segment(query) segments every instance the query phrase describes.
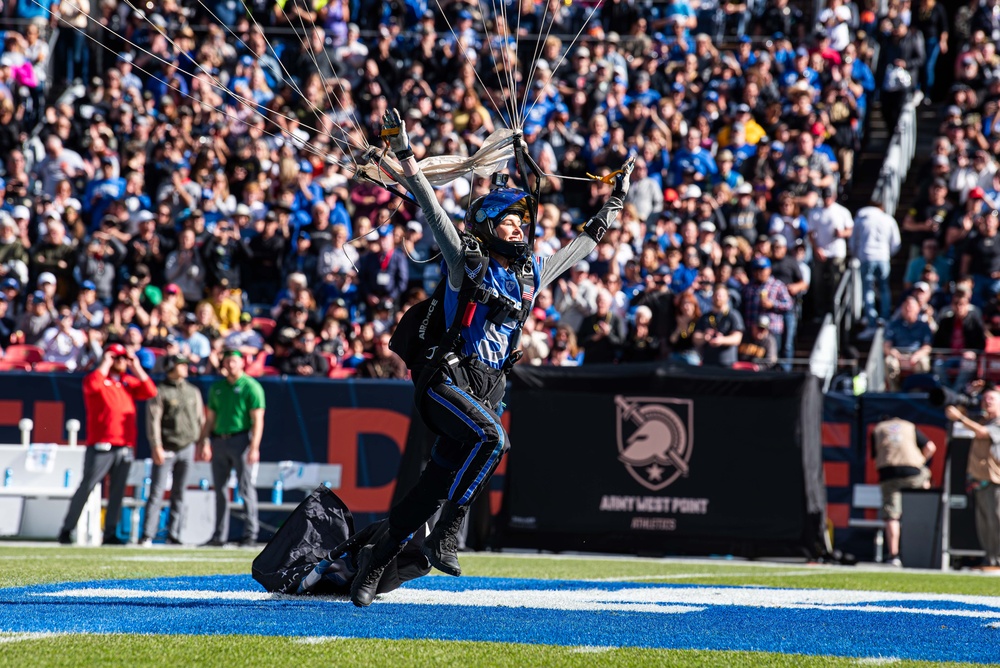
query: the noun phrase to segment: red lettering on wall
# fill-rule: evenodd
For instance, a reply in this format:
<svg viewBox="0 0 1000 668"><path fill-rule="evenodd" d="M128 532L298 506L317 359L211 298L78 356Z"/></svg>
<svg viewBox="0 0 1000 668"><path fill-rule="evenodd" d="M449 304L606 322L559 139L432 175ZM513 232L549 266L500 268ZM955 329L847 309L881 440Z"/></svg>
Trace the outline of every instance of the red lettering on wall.
<svg viewBox="0 0 1000 668"><path fill-rule="evenodd" d="M64 436L64 418L65 406L63 401L35 401L34 406L34 429L32 433L32 440L37 443L65 443Z"/></svg>
<svg viewBox="0 0 1000 668"><path fill-rule="evenodd" d="M403 414L389 410L360 408L340 409L334 408L329 410L328 462L342 464L341 487L336 492L353 512L370 512L383 513L389 510L396 481L377 487L359 487L358 480L359 436L366 434L379 434L391 438L399 448L400 454L404 451L411 418Z"/></svg>
<svg viewBox="0 0 1000 668"><path fill-rule="evenodd" d="M10 426L17 425L23 415L23 402L18 400L5 400L0 402L0 426Z"/></svg>

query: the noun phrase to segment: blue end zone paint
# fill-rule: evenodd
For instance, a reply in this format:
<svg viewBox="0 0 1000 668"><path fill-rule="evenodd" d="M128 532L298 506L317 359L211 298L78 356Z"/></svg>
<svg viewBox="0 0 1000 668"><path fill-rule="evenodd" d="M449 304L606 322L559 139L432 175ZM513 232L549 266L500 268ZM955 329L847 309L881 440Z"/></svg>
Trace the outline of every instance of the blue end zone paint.
<svg viewBox="0 0 1000 668"><path fill-rule="evenodd" d="M887 598L872 603L847 603L848 610L779 607L765 608L729 604L742 588L711 587L722 592L718 604L681 602L688 595L700 595L708 588L695 586L473 578L425 577L407 584L401 594L415 597L440 593L446 596L470 591L564 593L593 591L611 601L617 592L639 592L633 603L642 604L641 596L648 592L664 606L691 605L695 611L668 614L638 610L575 610L378 602L366 610L357 609L346 600L284 597L260 600L227 600L224 596L248 592L260 594L261 588L248 576L213 576L55 584L0 590L0 632L59 632L306 636L339 636L365 638L462 640L595 646L762 651L855 657L896 657L905 659L989 663L1000 659L1000 601L980 604L945 596ZM79 589L149 591L134 598L66 595ZM156 592L182 592L175 598L158 598ZM870 611L875 608L891 608L895 611Z"/></svg>

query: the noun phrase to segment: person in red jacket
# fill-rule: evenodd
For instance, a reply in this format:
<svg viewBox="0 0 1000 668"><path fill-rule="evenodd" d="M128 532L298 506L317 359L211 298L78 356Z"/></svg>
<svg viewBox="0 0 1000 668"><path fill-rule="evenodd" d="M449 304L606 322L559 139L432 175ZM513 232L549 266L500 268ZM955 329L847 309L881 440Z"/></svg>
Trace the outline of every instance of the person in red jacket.
<svg viewBox="0 0 1000 668"><path fill-rule="evenodd" d="M110 473L110 487L103 541L104 545L122 544L115 531L118 521L130 465L134 458L134 449L137 441L136 402L154 397L157 393L156 386L143 369L136 356L130 353L120 344L111 344L106 348L99 367L84 378L83 389L89 447L85 455L83 478L72 499L59 536L59 543L67 544L71 542L71 534L94 487ZM125 375L130 368L134 376Z"/></svg>

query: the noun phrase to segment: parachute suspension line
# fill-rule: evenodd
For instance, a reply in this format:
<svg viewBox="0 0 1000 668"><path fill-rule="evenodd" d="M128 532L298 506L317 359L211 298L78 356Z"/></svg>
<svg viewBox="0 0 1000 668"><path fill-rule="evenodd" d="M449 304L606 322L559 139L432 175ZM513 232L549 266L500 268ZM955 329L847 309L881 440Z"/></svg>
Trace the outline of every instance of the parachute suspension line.
<svg viewBox="0 0 1000 668"><path fill-rule="evenodd" d="M547 0L543 0L544 4L540 26L534 47L530 70L524 82L524 98L525 102L523 106L527 106L526 100L531 93L533 81L537 73L537 64L543 52L545 42L550 35L553 27L555 18L554 14L550 16L549 7L551 3ZM545 27L545 19L549 17L549 25L547 31ZM525 113L522 117L526 117Z"/></svg>
<svg viewBox="0 0 1000 668"><path fill-rule="evenodd" d="M308 50L314 65L317 70L317 74L320 70L320 66L317 58L315 54L306 42L309 36L301 14L298 15L300 24L303 30L303 36L299 38L302 46ZM333 73L342 94L344 90L340 77L337 74L329 54L324 47L323 52ZM323 88L331 113L336 109L331 96L324 79ZM355 130L360 130L360 123L352 107L351 116L352 123ZM307 104L312 104L301 92L299 93ZM364 141L366 145L360 148L366 151L369 146L367 140ZM297 31L292 27L293 34L298 37ZM305 6L304 0L302 1L303 8L308 11L308 7ZM356 167L358 162L351 156ZM363 130L360 135L364 137ZM292 26L291 21L288 26ZM292 0L294 6L295 0Z"/></svg>
<svg viewBox="0 0 1000 668"><path fill-rule="evenodd" d="M272 55L279 64L288 79L291 80L292 76L287 70L268 39L263 29L244 0L240 0L242 6L254 25L260 32ZM364 145L359 144L355 144L349 139L342 140L349 145L364 151L368 148L366 139ZM364 133L360 131L360 127L352 112L351 122L353 128L358 131L364 141ZM339 78L334 70L334 74L338 84L343 92L343 88ZM356 170L358 166L357 162L352 153L350 156ZM305 101L306 98L303 93L297 88L293 87ZM306 128L314 130L318 134L322 134L321 130L313 128ZM293 27L290 21L288 26L292 27L293 32L298 36ZM330 139L334 138L331 132ZM335 110L331 107L331 112Z"/></svg>
<svg viewBox="0 0 1000 668"><path fill-rule="evenodd" d="M168 89L190 100L200 107L210 107L215 111L230 119L239 123L246 123L245 119L223 109L214 107L196 97L177 88L147 69L133 64L134 68L147 76L152 80L162 84ZM277 134L263 130L261 131L268 136L276 138L280 136L294 138L276 123L262 114L258 114L263 119L272 123L277 126L280 132ZM331 159L331 155L326 153L307 142L303 142L304 148L315 155L326 160ZM35 0L30 0L66 26L69 30L79 30L63 18L54 14ZM164 59L157 55L144 49L131 41L124 39L126 43L137 50L150 56L159 62L166 63ZM84 36L98 46L111 53L116 53L113 49L85 31L81 31ZM340 166L346 169L353 169L350 165L337 161ZM110 33L110 29L88 16L93 21ZM257 112L244 102L245 107L256 113ZM223 88L224 92L230 92ZM239 95L234 97L239 99Z"/></svg>
<svg viewBox="0 0 1000 668"><path fill-rule="evenodd" d="M513 0L517 5L517 20L514 41L514 50L515 58L518 58L520 53L519 46L521 20L522 16L521 5L521 0Z"/></svg>
<svg viewBox="0 0 1000 668"><path fill-rule="evenodd" d="M486 35L491 57L498 74L498 83L502 81L499 73L501 68L497 58L496 50L492 41L489 37L489 32L486 23L486 12L484 11L483 0L477 0L479 4L481 19L482 17L483 30ZM504 106L508 114L512 117L513 113L510 96L506 94L501 83L501 91L504 95ZM506 68L506 58L504 53L501 48L500 54L502 62Z"/></svg>
<svg viewBox="0 0 1000 668"><path fill-rule="evenodd" d="M440 0L435 0L438 7L447 24L452 35L456 39L456 44L460 47L467 62L472 63L472 59L469 56L466 48L456 33L442 7ZM496 102L483 81L476 68L473 66L473 71L478 81L483 88L493 105L494 109L502 120L502 115Z"/></svg>
<svg viewBox="0 0 1000 668"><path fill-rule="evenodd" d="M308 101L281 60L261 29L261 34L265 43L281 69L285 76L287 85L304 100ZM203 0L196 0L202 8L206 11L236 39L238 43L249 51L249 45L229 26L220 20ZM329 138L343 147L350 149L352 146L348 140L335 138L332 134L327 134ZM357 169L357 163L351 150L344 150L353 163L353 169ZM313 130L318 134L324 134L321 130L300 124L304 128ZM244 7L251 19L255 20L253 16L244 3ZM273 112L280 116L280 112ZM237 97L234 92L233 97Z"/></svg>
<svg viewBox="0 0 1000 668"><path fill-rule="evenodd" d="M227 89L220 79L214 75L202 65L193 59L191 59L193 64L205 75L209 77L214 87L230 95L235 99L239 101L249 110L263 117L254 107L260 106L254 101ZM165 34L163 36L173 49L179 53L181 51L174 40ZM128 0L124 0L127 5L135 11L139 10ZM285 117L279 112L271 112L283 117L287 120L293 120L289 117ZM272 121L276 126L280 128L278 123ZM289 138L296 139L289 134ZM155 58L159 57L151 54ZM164 59L159 59L162 63ZM251 100L254 104L250 104Z"/></svg>
<svg viewBox="0 0 1000 668"><path fill-rule="evenodd" d="M550 68L552 76L564 62L568 54L579 39L583 31L593 18L595 14L602 5L604 0L599 0L592 9L586 20L585 20L569 45L565 48L556 65ZM530 114L534 107L541 100L541 91L535 97L530 106L525 113L525 115ZM525 97L525 103L527 103L528 94Z"/></svg>
<svg viewBox="0 0 1000 668"><path fill-rule="evenodd" d="M516 53L512 56L506 43L502 45L505 63L505 72L508 82L508 94L510 98L513 109L513 116L512 121L515 129L520 129L523 121L518 116L518 110L516 84L515 78L513 74L513 70L516 65ZM494 19L498 25L502 24L504 33L509 32L509 22L507 21L506 6L506 0L500 0L499 4L500 10L498 15L494 6ZM497 34L499 35L500 31L498 26Z"/></svg>

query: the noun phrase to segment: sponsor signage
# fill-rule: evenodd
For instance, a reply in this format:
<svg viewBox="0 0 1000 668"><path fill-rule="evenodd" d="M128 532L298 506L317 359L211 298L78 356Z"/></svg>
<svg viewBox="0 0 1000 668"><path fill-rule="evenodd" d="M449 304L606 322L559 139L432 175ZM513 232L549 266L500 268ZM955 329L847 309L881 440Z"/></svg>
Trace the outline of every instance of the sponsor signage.
<svg viewBox="0 0 1000 668"><path fill-rule="evenodd" d="M652 377L617 380L599 373L596 366L586 373L574 369L573 383L562 383L564 370L532 372L530 385L516 383L510 395L512 421L504 520L506 525L504 545L539 545L549 540L555 549L584 548L619 551L642 549L689 552L723 549L734 553L804 544L808 528L822 512L820 445L820 402L805 399L818 391L810 377L781 375L767 377L736 373L688 384L683 373L669 383Z"/></svg>

